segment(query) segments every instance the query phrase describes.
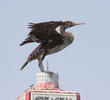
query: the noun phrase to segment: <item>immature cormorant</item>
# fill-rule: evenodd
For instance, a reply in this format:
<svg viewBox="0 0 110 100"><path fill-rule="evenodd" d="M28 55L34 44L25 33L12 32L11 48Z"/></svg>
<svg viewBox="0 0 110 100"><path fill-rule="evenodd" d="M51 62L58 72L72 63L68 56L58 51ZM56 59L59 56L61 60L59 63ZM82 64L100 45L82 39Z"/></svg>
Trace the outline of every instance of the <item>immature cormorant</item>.
<svg viewBox="0 0 110 100"><path fill-rule="evenodd" d="M42 72L44 72L44 70L42 62L45 56L51 54L55 53L63 49L69 45L73 42L74 38L73 34L69 32L67 32L64 30L70 27L82 24L85 24L83 23L79 23L68 21L49 21L51 22L36 23L38 24L34 23L30 23L29 26L30 29L31 27L31 31L28 35L28 37L19 45L21 46L27 43L35 42L40 43L38 47L31 53L27 59L27 60L21 68L21 70L30 62L33 60L38 59L38 64L41 71ZM60 26L60 33L57 32L56 29L58 27Z"/></svg>

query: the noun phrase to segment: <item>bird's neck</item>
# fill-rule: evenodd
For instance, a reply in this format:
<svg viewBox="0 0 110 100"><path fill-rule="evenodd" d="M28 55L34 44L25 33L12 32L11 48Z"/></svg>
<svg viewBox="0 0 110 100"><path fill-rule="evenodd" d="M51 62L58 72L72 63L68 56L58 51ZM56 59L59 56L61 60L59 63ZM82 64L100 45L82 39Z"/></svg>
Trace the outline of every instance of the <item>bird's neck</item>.
<svg viewBox="0 0 110 100"><path fill-rule="evenodd" d="M64 37L65 33L65 29L67 29L63 26L60 26L60 32Z"/></svg>

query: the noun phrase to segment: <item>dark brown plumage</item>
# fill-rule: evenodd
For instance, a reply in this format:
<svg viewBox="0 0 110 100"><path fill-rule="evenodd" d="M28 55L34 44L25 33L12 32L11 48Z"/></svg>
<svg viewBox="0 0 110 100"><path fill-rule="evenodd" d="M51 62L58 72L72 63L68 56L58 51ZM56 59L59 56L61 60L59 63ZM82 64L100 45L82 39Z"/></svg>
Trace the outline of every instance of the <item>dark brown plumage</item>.
<svg viewBox="0 0 110 100"><path fill-rule="evenodd" d="M19 45L21 46L27 43L36 42L41 44L31 53L27 59L27 60L21 68L21 70L30 62L33 60L38 59L39 63L38 62L41 71L43 72L44 70L42 63L43 60L45 56L50 54L55 53L63 49L69 45L70 44L71 44L74 38L74 36L69 32L65 32L65 29L76 25L85 24L83 23L77 23L69 21L62 22L62 21L53 21L49 22L45 22L36 24L35 23L31 23L29 24L29 28L31 28L31 32L27 35L29 36ZM57 32L56 29L58 27L60 26L60 33Z"/></svg>
<svg viewBox="0 0 110 100"><path fill-rule="evenodd" d="M35 42L39 42L37 43L42 42L43 43L51 39L57 40L60 41L61 39L60 40L61 36L56 30L55 31L56 27L57 27L64 24L62 21L56 22L50 21L52 22L46 22L37 24L33 23L31 23L29 24L29 28L31 28L32 29L30 33L28 34L28 38L24 39L26 40L24 41L19 45L24 45L26 43Z"/></svg>

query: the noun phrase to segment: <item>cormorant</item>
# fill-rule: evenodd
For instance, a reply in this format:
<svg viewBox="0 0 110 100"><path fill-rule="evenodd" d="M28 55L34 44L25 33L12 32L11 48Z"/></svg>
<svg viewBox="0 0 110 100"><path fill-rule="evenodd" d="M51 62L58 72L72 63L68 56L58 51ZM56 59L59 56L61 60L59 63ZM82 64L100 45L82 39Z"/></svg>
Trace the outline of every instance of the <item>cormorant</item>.
<svg viewBox="0 0 110 100"><path fill-rule="evenodd" d="M31 23L29 24L29 28L31 28L31 30L29 34L28 33L28 37L19 45L21 46L27 43L30 43L35 42L40 43L38 47L31 53L27 59L27 60L21 68L20 70L22 70L27 64L33 60L38 59L38 64L41 71L42 72L44 72L44 70L42 62L45 56L51 54L55 53L63 49L72 43L74 39L74 37L72 33L64 31L67 29L67 28L78 25L85 24L83 23L79 23L68 21L52 21L48 22L36 23ZM56 31L56 28L59 27L60 25L60 33Z"/></svg>

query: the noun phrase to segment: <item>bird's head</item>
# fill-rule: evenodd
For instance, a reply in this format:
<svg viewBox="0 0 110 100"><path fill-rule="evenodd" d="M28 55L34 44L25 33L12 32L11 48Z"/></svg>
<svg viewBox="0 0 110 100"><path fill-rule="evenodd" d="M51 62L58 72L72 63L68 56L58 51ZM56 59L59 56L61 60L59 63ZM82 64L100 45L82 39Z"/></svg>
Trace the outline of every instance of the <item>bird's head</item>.
<svg viewBox="0 0 110 100"><path fill-rule="evenodd" d="M70 21L65 21L64 23L64 27L65 29L70 27L78 25L84 24L86 23L78 23Z"/></svg>

